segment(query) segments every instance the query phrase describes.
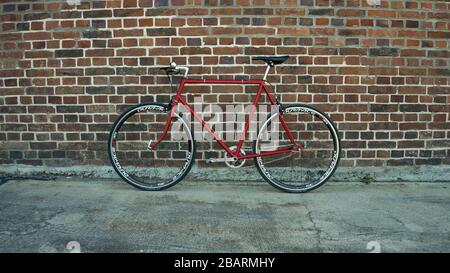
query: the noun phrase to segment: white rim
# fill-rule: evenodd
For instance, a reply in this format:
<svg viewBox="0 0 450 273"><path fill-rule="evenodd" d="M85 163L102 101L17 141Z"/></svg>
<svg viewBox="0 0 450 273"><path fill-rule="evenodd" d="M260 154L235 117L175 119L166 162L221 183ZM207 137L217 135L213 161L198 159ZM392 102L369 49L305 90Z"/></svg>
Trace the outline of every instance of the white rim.
<svg viewBox="0 0 450 273"><path fill-rule="evenodd" d="M293 106L291 107L287 107L284 111L285 113L296 112L303 112L308 113L314 115L319 115L327 126L329 128L331 128L333 135L334 142L336 143L336 148L333 155L331 163L326 172L313 184L310 183L306 184L304 188L298 189L303 191L319 185L326 181L335 168L339 158L340 154L340 144L337 132L332 124L328 118L321 113L311 108L308 108L304 106ZM256 160L258 165L268 180L269 180L274 184L283 189L290 191L294 189L283 186L284 183L275 179L265 167L262 161L261 157L257 157ZM271 120L279 116L279 112L270 117L262 126L255 144L256 149L256 153L259 153L259 149L258 145L261 139L261 135L266 129Z"/></svg>
<svg viewBox="0 0 450 273"><path fill-rule="evenodd" d="M177 120L181 122L185 131L188 136L188 141L191 141L190 150L187 157L186 162L181 169L181 170L174 175L169 182L165 182L157 183L156 186L148 186L144 185L140 182L131 177L122 167L119 162L115 151L115 147L113 147L113 140L115 140L117 133L117 127L123 123L126 118L133 114L137 112L138 113L149 110L154 110L162 112L167 112L163 106L154 104L144 105L137 108L132 109L129 113L124 115L116 124L113 131L113 136L110 142L110 146L111 156L113 160L113 163L122 178L126 180L130 183L137 186L146 188L151 189L156 189L162 186L167 186L177 182L180 177L186 172L186 170L190 165L194 157L193 146L194 145L192 136L191 131L185 120L176 112L173 113Z"/></svg>

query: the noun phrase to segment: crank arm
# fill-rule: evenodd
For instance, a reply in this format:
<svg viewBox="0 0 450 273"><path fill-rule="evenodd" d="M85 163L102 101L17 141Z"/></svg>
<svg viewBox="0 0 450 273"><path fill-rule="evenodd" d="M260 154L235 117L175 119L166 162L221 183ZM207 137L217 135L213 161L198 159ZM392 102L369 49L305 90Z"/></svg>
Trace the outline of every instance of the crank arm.
<svg viewBox="0 0 450 273"><path fill-rule="evenodd" d="M152 151L155 147L156 145L153 144L153 140L150 140L147 146L147 151Z"/></svg>

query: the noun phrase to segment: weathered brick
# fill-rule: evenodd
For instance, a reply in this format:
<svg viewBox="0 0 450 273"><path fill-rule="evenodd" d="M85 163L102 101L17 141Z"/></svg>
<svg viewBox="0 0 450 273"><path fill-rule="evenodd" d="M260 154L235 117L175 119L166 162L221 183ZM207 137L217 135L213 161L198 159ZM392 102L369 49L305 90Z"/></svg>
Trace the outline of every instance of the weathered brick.
<svg viewBox="0 0 450 273"><path fill-rule="evenodd" d="M450 32L438 31L429 31L428 34L428 38L441 39L449 39L450 37Z"/></svg>
<svg viewBox="0 0 450 273"><path fill-rule="evenodd" d="M112 86L87 86L86 89L86 93L89 94L114 94L114 87Z"/></svg>
<svg viewBox="0 0 450 273"><path fill-rule="evenodd" d="M216 35L238 35L242 33L242 29L237 27L213 27L211 30L211 34Z"/></svg>
<svg viewBox="0 0 450 273"><path fill-rule="evenodd" d="M169 4L169 0L154 0L154 6L157 7L164 6L168 6Z"/></svg>
<svg viewBox="0 0 450 273"><path fill-rule="evenodd" d="M26 107L22 106L1 106L0 104L0 113L26 113Z"/></svg>
<svg viewBox="0 0 450 273"><path fill-rule="evenodd" d="M95 49L89 50L89 49L85 51L86 58L87 57L113 57L114 55L114 50L112 49Z"/></svg>
<svg viewBox="0 0 450 273"><path fill-rule="evenodd" d="M117 75L137 75L142 74L142 70L140 68L128 67L118 67L117 69L116 67Z"/></svg>
<svg viewBox="0 0 450 273"><path fill-rule="evenodd" d="M146 55L146 49L142 48L131 48L129 49L120 49L116 51L116 55L119 56L142 56Z"/></svg>
<svg viewBox="0 0 450 273"><path fill-rule="evenodd" d="M139 60L140 65L154 65L154 58L150 57L141 57Z"/></svg>
<svg viewBox="0 0 450 273"><path fill-rule="evenodd" d="M26 14L24 15L24 19L25 21L29 21L42 20L51 17L50 13L45 13L45 12L43 13L34 13Z"/></svg>
<svg viewBox="0 0 450 273"><path fill-rule="evenodd" d="M271 47L245 47L244 51L246 55L274 55L275 53L275 49Z"/></svg>
<svg viewBox="0 0 450 273"><path fill-rule="evenodd" d="M335 11L333 10L335 9L327 8L322 8L320 9L309 9L309 15L326 16L333 16Z"/></svg>
<svg viewBox="0 0 450 273"><path fill-rule="evenodd" d="M400 104L400 111L403 112L426 112L427 110L427 105L421 104Z"/></svg>
<svg viewBox="0 0 450 273"><path fill-rule="evenodd" d="M56 106L57 112L60 113L83 113L84 111L84 106L70 106L63 105L59 106Z"/></svg>
<svg viewBox="0 0 450 273"><path fill-rule="evenodd" d="M83 17L86 18L96 18L107 17L111 17L112 15L112 11L110 10L86 10L88 11L83 11Z"/></svg>
<svg viewBox="0 0 450 273"><path fill-rule="evenodd" d="M272 15L274 12L274 10L270 8L246 8L243 10L243 14L246 15L260 15L258 16L267 15Z"/></svg>
<svg viewBox="0 0 450 273"><path fill-rule="evenodd" d="M56 50L55 52L55 56L56 58L69 57L83 57L83 50L81 49L71 49L69 50Z"/></svg>
<svg viewBox="0 0 450 273"><path fill-rule="evenodd" d="M114 16L117 17L130 17L143 16L144 14L144 10L142 9L114 9Z"/></svg>
<svg viewBox="0 0 450 273"><path fill-rule="evenodd" d="M17 23L17 27L16 25L17 30L21 31L30 30L30 23L26 22L22 22L24 23Z"/></svg>
<svg viewBox="0 0 450 273"><path fill-rule="evenodd" d="M186 55L207 55L211 54L211 49L206 47L186 47L179 49L181 50L181 54Z"/></svg>
<svg viewBox="0 0 450 273"><path fill-rule="evenodd" d="M15 11L17 6L13 4L7 4L3 6L3 12L7 13L8 12L13 12Z"/></svg>
<svg viewBox="0 0 450 273"><path fill-rule="evenodd" d="M101 68L86 68L85 71L85 75L114 75L115 73L114 69L112 68L103 67Z"/></svg>
<svg viewBox="0 0 450 273"><path fill-rule="evenodd" d="M111 38L112 36L111 31L107 30L86 30L82 32L83 38Z"/></svg>
<svg viewBox="0 0 450 273"><path fill-rule="evenodd" d="M147 35L150 36L172 36L176 35L176 29L174 28L150 28L152 29L147 29Z"/></svg>
<svg viewBox="0 0 450 273"><path fill-rule="evenodd" d="M397 48L370 48L369 51L369 55L372 56L397 56L400 54L400 50Z"/></svg>
<svg viewBox="0 0 450 273"><path fill-rule="evenodd" d="M169 16L174 15L176 14L176 10L172 9L164 8L152 8L146 10L145 16Z"/></svg>
<svg viewBox="0 0 450 273"><path fill-rule="evenodd" d="M30 148L34 150L52 150L56 149L56 142L31 142L30 144Z"/></svg>
<svg viewBox="0 0 450 273"><path fill-rule="evenodd" d="M342 9L337 11L337 16L348 17L364 17L366 12L364 11L366 10L356 9Z"/></svg>
<svg viewBox="0 0 450 273"><path fill-rule="evenodd" d="M82 13L80 11L74 10L71 10L67 11L63 11L54 13L52 18L59 19L66 19L81 18Z"/></svg>
<svg viewBox="0 0 450 273"><path fill-rule="evenodd" d="M29 33L25 33L23 37L24 37L25 40L47 40L51 39L51 33L49 32L31 32Z"/></svg>

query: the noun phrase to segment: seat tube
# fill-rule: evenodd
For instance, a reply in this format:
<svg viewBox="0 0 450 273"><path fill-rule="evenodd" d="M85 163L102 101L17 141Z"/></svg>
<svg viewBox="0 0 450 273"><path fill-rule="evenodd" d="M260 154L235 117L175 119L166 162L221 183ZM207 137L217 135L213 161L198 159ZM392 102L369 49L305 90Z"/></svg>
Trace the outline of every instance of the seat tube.
<svg viewBox="0 0 450 273"><path fill-rule="evenodd" d="M264 87L264 83L260 81L259 87L248 116L247 116L244 129L240 139L238 143L237 148L235 152L235 156L239 156L240 151L242 147L247 136L250 125L251 120L258 106L262 91L263 91Z"/></svg>

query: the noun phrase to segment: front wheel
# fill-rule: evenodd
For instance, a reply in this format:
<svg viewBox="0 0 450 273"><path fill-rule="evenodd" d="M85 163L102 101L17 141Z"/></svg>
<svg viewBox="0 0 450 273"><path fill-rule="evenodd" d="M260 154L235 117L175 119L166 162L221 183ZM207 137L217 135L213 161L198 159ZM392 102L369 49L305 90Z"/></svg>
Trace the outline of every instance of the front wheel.
<svg viewBox="0 0 450 273"><path fill-rule="evenodd" d="M182 117L174 111L172 116L167 104L149 103L135 106L123 113L116 121L111 130L108 142L108 149L111 162L119 176L128 183L140 189L147 190L161 190L174 185L182 179L189 171L194 163L195 151L195 142L189 127ZM151 148L153 144L160 143Z"/></svg>
<svg viewBox="0 0 450 273"><path fill-rule="evenodd" d="M272 155L256 157L255 162L258 170L265 180L274 186L284 191L296 193L306 192L317 188L325 183L333 174L337 168L341 152L340 138L336 127L328 116L315 108L305 105L298 104L285 106L280 113L276 112L270 115L259 131L257 140L253 142L253 151L258 154L271 151L291 148L295 147L280 120L280 114L291 134L293 139L296 143L300 144L302 148L297 151Z"/></svg>

